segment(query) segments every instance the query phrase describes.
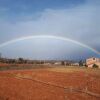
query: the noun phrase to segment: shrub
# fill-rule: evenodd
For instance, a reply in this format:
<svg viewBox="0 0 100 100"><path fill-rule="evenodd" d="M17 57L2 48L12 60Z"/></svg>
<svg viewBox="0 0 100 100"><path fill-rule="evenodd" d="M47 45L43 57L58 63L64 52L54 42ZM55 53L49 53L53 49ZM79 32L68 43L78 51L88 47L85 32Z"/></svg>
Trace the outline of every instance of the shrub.
<svg viewBox="0 0 100 100"><path fill-rule="evenodd" d="M81 59L79 62L79 66L83 66L83 61Z"/></svg>
<svg viewBox="0 0 100 100"><path fill-rule="evenodd" d="M94 63L93 68L99 68L99 67L96 63L95 65Z"/></svg>
<svg viewBox="0 0 100 100"><path fill-rule="evenodd" d="M87 64L84 65L87 69L88 65Z"/></svg>

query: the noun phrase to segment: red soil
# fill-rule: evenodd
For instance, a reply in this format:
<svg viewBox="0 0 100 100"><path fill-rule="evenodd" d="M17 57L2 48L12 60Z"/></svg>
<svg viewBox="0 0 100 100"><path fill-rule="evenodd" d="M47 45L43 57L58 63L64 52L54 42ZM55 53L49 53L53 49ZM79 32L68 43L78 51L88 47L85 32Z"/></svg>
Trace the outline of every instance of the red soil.
<svg viewBox="0 0 100 100"><path fill-rule="evenodd" d="M0 100L100 100L100 97L95 97L95 96L80 92L72 91L70 91L64 88L65 87L69 88L73 88L81 90L87 90L100 95L100 78L94 74L87 74L83 72L63 73L59 72L55 72L44 70L39 70L34 69L36 70L22 71L8 71L0 72Z"/></svg>
<svg viewBox="0 0 100 100"><path fill-rule="evenodd" d="M15 64L4 63L0 63L0 67L6 67L15 66L16 65L17 67L26 66L33 66L33 64Z"/></svg>
<svg viewBox="0 0 100 100"><path fill-rule="evenodd" d="M4 63L0 63L0 67L12 66L11 65L11 64Z"/></svg>

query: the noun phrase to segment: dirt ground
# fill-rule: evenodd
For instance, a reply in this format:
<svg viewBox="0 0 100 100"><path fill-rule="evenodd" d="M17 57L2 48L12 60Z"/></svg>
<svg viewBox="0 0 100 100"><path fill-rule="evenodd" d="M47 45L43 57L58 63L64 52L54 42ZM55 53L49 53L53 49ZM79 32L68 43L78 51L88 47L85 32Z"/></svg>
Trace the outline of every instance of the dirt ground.
<svg viewBox="0 0 100 100"><path fill-rule="evenodd" d="M50 68L25 70L20 70L2 71L0 73L0 100L100 100L100 69L95 69L77 68L65 68L62 67L58 68Z"/></svg>

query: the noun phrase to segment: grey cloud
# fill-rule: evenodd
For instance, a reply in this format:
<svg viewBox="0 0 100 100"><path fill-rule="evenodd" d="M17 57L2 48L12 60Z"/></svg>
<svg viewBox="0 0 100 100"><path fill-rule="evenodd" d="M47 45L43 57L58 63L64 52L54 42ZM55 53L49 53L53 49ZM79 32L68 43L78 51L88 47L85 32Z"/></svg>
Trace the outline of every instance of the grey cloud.
<svg viewBox="0 0 100 100"><path fill-rule="evenodd" d="M46 9L42 12L39 13L35 15L33 14L25 16L24 15L20 18L18 18L23 20L18 20L14 22L6 20L0 20L0 43L16 38L22 37L24 36L44 34L49 35L63 36L66 37L79 41L92 47L100 51L100 45L99 47L100 41L100 12L100 4L99 0L98 1L98 3L91 2L91 0L88 0L88 1L86 4L78 6L73 8L63 9L59 10L61 9L56 10L52 9Z"/></svg>

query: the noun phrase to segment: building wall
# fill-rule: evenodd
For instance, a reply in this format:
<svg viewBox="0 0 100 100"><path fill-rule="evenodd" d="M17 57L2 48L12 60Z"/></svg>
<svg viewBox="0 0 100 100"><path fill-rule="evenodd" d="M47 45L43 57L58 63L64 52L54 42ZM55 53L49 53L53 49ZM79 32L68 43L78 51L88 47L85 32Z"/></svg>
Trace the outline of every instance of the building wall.
<svg viewBox="0 0 100 100"><path fill-rule="evenodd" d="M100 69L100 62L98 62L95 64L99 66Z"/></svg>
<svg viewBox="0 0 100 100"><path fill-rule="evenodd" d="M89 68L92 68L93 66L93 64L88 65Z"/></svg>
<svg viewBox="0 0 100 100"><path fill-rule="evenodd" d="M100 59L98 58L93 57L86 60L86 65L90 68L92 68L94 64L97 64L99 67L100 69Z"/></svg>

